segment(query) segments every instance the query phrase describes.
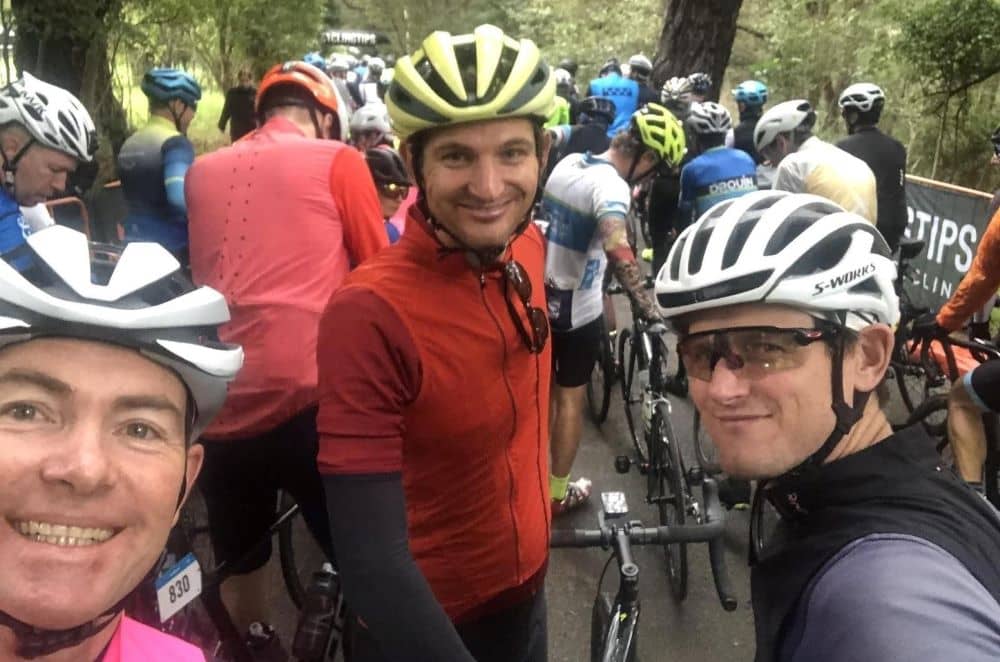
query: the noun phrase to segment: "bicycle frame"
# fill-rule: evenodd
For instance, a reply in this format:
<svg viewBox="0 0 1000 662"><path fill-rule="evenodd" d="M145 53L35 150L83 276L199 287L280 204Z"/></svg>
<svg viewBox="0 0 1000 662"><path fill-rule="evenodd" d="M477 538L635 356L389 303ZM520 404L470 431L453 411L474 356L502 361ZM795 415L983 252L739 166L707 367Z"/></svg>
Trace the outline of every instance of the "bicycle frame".
<svg viewBox="0 0 1000 662"><path fill-rule="evenodd" d="M624 521L628 507L608 517L604 511L598 514L599 529L593 530L553 529L551 547L599 547L612 550L619 570L619 587L609 613L610 617L604 634L602 662L627 662L634 659L640 611L639 586L638 582L639 570L630 550L633 545L661 545L683 542L688 543L707 542L712 575L720 603L726 611L733 611L737 606L725 565L723 535L724 521L718 495L718 487L714 479L706 477L702 481L702 493L706 516L701 524L644 528L640 521ZM602 494L602 503L608 501ZM597 600L601 599L600 586ZM624 503L623 493L619 498Z"/></svg>

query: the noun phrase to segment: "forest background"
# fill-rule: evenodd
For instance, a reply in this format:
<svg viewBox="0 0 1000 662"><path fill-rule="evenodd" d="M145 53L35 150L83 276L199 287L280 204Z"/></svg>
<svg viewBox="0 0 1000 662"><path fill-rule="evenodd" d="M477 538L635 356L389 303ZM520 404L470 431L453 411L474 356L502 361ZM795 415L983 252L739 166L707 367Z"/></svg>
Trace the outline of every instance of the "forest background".
<svg viewBox="0 0 1000 662"><path fill-rule="evenodd" d="M77 93L94 115L102 133L102 170L109 170L115 150L146 112L137 81L149 66L179 66L193 71L207 91L191 136L201 152L227 142L216 126L223 91L233 84L240 68L249 68L257 77L273 63L317 50L326 55L343 48L324 43L323 36L330 29L372 30L383 35L383 43L365 52L400 55L411 52L431 30L467 31L476 24L489 21L516 35L535 39L552 64L568 56L579 62L578 85L582 88L606 59L644 53L654 60L654 83L658 86L668 77L702 70L714 74L717 98L735 112L729 90L740 81L753 77L768 84L771 102L807 97L819 111L818 133L832 140L845 132L835 101L841 89L854 82L873 82L885 89L887 100L882 126L907 146L911 173L988 191L1000 184L997 169L987 166L992 153L989 136L1000 120L997 83L1000 65L1000 2L994 0L631 0L610 3L587 0L317 0L0 0L1 81L26 70Z"/></svg>

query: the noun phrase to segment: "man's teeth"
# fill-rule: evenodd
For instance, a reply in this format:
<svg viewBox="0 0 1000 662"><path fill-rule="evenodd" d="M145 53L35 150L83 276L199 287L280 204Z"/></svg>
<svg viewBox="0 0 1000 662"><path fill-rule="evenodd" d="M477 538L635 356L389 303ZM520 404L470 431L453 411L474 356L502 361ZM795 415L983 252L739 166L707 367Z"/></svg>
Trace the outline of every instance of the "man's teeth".
<svg viewBox="0 0 1000 662"><path fill-rule="evenodd" d="M63 546L85 546L103 542L111 538L114 534L114 530L97 528L87 528L58 524L53 524L35 521L21 521L16 523L16 527L21 534L36 541Z"/></svg>

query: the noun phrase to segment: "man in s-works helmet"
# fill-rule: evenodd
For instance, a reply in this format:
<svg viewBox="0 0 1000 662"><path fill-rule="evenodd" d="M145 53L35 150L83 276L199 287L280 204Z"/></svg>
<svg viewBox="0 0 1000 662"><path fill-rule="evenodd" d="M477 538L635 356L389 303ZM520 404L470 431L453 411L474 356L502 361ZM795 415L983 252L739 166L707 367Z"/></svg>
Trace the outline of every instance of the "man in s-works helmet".
<svg viewBox="0 0 1000 662"><path fill-rule="evenodd" d="M544 242L531 216L548 142L543 126L555 96L555 78L533 41L510 37L493 25L482 25L469 34L432 33L414 54L398 59L386 100L405 162L419 190L400 240L354 272L332 297L321 319L318 357L320 392L320 467L323 472L333 540L347 602L355 613L348 621L352 660L543 661L546 654L544 583L550 533L548 407L551 357L544 293Z"/></svg>
<svg viewBox="0 0 1000 662"><path fill-rule="evenodd" d="M23 247L31 229L23 217L21 206L32 207L66 190L68 176L76 170L78 164L91 162L97 149L96 131L90 115L77 98L67 91L24 73L21 78L0 89L0 154L3 170L3 181L0 190L0 254L8 254ZM26 255L11 257L11 263L19 270L29 268L31 259Z"/></svg>
<svg viewBox="0 0 1000 662"><path fill-rule="evenodd" d="M193 287L170 252L153 243L132 243L123 249L89 244L82 233L56 225L29 236L25 245L37 267L20 275L7 258L0 258L0 436L5 451L0 455L0 507L4 519L0 539L0 660L99 660L103 662L205 662L206 656L195 647L126 617L123 604L155 568L171 529L202 465L203 451L196 438L223 404L228 383L241 367L242 348L217 342L214 329L229 318L225 299L213 289Z"/></svg>
<svg viewBox="0 0 1000 662"><path fill-rule="evenodd" d="M809 193L830 199L851 212L860 215L875 226L877 219L876 177L864 161L813 135L812 131L817 116L809 102L803 98L779 103L764 113L755 127L754 140L759 155L776 168L773 184L773 189L799 193Z"/></svg>
<svg viewBox="0 0 1000 662"><path fill-rule="evenodd" d="M276 64L262 77L256 104L261 126L242 140L197 159L187 183L191 238L191 268L194 279L220 290L231 304L232 320L220 330L222 338L246 347L248 363L232 386L227 404L205 435L205 464L202 483L216 558L241 561L223 587L223 597L241 630L255 621L274 622L265 599L269 576L263 569L271 554L270 544L258 545L272 522L277 489L287 491L299 505L311 532L327 553L331 553L323 488L316 464L317 338L321 310L352 268L362 264L388 245L375 186L361 153L339 140L339 99L324 72L301 61Z"/></svg>
<svg viewBox="0 0 1000 662"><path fill-rule="evenodd" d="M128 213L124 221L125 241L151 241L159 243L169 250L186 266L188 262L187 208L184 193L185 176L195 158L194 147L185 134L195 115L202 92L196 80L188 72L167 68L152 68L142 78L141 88L149 103L149 121L125 141L117 157L117 166L123 194L128 205Z"/></svg>
<svg viewBox="0 0 1000 662"><path fill-rule="evenodd" d="M848 86L840 95L839 105L850 135L837 142L836 146L864 161L871 168L876 180L878 230L884 235L891 249L895 250L906 227L908 216L905 196L906 150L901 143L877 128L885 102L885 96L881 88L868 82Z"/></svg>
<svg viewBox="0 0 1000 662"><path fill-rule="evenodd" d="M759 480L751 522L751 588L756 630L756 660L771 662L947 658L984 662L1000 656L1000 521L995 510L942 463L933 441L919 425L894 433L875 393L885 376L893 349L893 328L900 316L894 285L896 267L886 242L868 220L817 196L766 190L719 203L680 236L656 280L656 299L679 332L678 349L689 373L690 394L717 449L720 466L732 476ZM767 499L780 515L777 530L765 540L761 532L763 499Z"/></svg>

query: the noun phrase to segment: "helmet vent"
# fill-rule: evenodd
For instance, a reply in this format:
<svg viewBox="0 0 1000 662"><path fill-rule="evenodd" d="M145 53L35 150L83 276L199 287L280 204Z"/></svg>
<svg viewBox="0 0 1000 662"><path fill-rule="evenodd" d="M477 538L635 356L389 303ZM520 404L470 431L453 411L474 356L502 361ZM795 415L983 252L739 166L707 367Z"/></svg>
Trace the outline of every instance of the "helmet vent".
<svg viewBox="0 0 1000 662"><path fill-rule="evenodd" d="M745 217L736 225L731 233L723 254L722 268L725 269L735 265L743 249L747 239L755 228L761 218L761 214L755 214L751 217Z"/></svg>
<svg viewBox="0 0 1000 662"><path fill-rule="evenodd" d="M813 203L799 208L782 223L775 231L764 250L764 256L771 256L779 254L786 248L816 221L832 213L839 211L827 204L821 203Z"/></svg>
<svg viewBox="0 0 1000 662"><path fill-rule="evenodd" d="M851 244L851 235L856 227L847 226L828 236L826 240L808 250L785 272L785 276L807 276L834 268L843 258Z"/></svg>

